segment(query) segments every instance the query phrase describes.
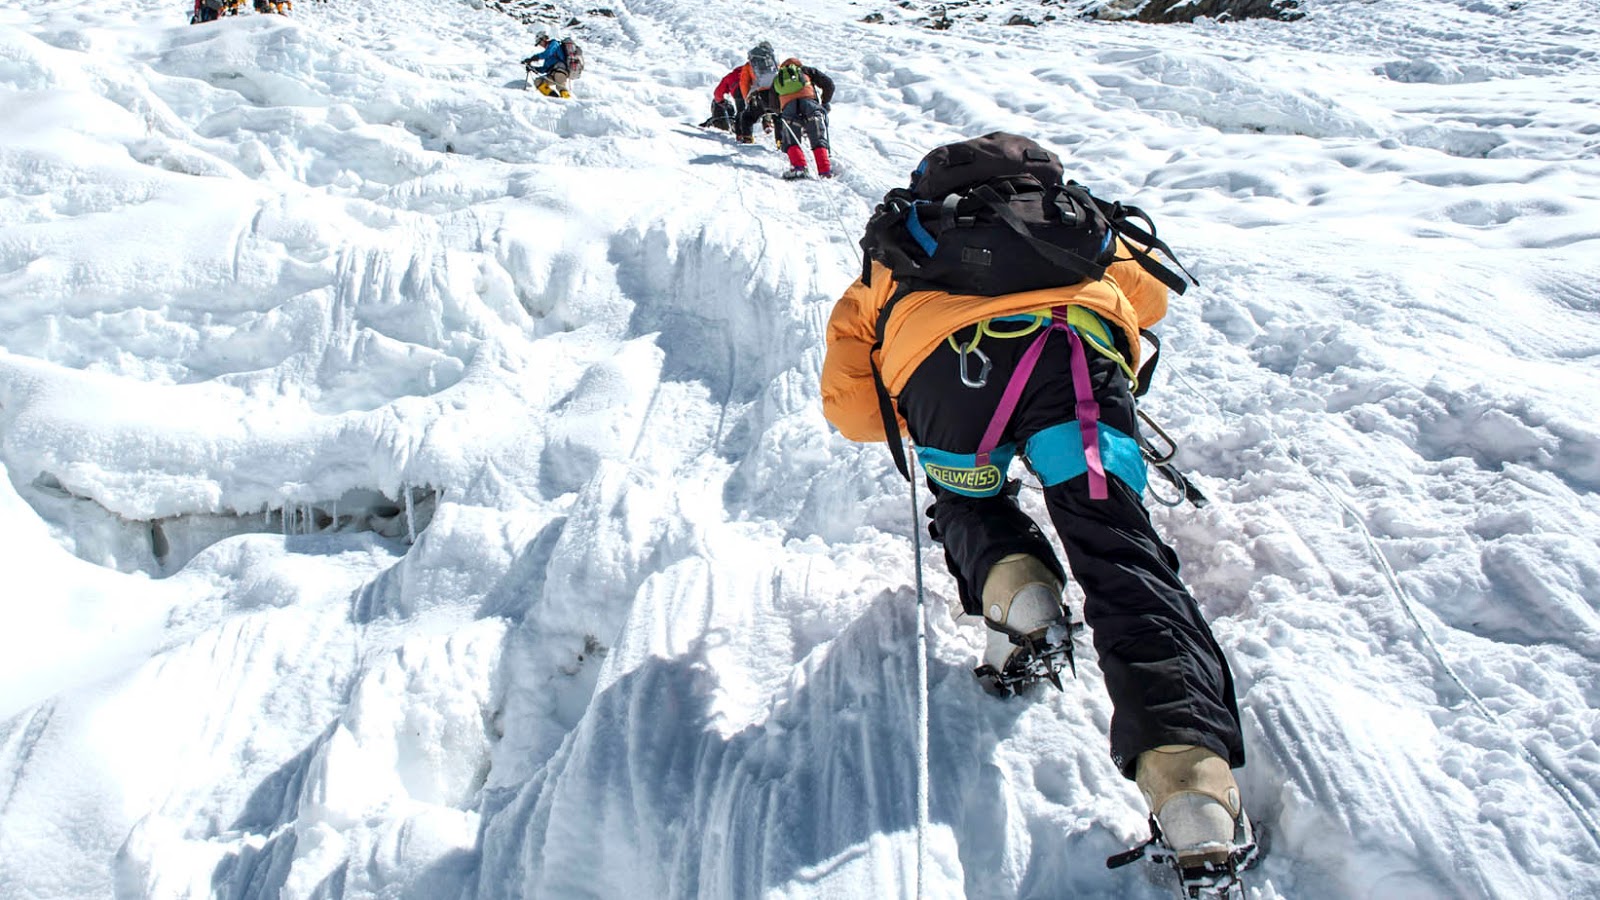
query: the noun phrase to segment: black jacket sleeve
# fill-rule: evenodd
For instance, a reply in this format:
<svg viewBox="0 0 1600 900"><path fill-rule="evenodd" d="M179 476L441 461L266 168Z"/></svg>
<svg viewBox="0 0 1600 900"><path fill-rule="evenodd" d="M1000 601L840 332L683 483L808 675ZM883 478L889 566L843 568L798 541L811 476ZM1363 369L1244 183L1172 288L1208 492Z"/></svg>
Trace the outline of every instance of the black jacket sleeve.
<svg viewBox="0 0 1600 900"><path fill-rule="evenodd" d="M820 92L820 102L825 105L830 104L835 90L835 85L832 79L814 67L802 66L803 70L813 84Z"/></svg>

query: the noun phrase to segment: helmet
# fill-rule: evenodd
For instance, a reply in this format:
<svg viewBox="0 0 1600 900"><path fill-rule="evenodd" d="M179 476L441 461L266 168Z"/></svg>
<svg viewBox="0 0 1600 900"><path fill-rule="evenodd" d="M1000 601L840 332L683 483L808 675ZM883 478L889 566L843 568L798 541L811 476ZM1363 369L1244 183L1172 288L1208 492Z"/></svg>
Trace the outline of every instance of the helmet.
<svg viewBox="0 0 1600 900"><path fill-rule="evenodd" d="M542 45L549 42L552 39L546 30L540 30L535 37L535 43Z"/></svg>

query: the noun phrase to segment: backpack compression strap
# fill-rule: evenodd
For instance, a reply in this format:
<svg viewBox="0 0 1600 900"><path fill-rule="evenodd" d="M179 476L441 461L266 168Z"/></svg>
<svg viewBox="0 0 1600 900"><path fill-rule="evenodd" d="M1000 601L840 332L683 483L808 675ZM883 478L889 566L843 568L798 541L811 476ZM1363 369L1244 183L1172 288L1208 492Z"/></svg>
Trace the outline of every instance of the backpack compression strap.
<svg viewBox="0 0 1600 900"><path fill-rule="evenodd" d="M1146 248L1158 249L1169 258L1193 284L1198 285L1198 281L1177 259L1171 248L1156 236L1154 223L1142 209L1117 203L1106 204L1096 198L1095 203L1100 206L1110 224L1117 233L1133 240L1124 244L1142 268L1180 296L1186 291L1188 284L1179 276L1157 261ZM1148 228L1142 228L1128 221L1136 218L1142 220Z"/></svg>
<svg viewBox="0 0 1600 900"><path fill-rule="evenodd" d="M1156 236L1153 222L1141 208L1100 201L1073 183L1063 188L1057 199L1058 206L1065 197L1067 202L1062 208L1064 215L1092 216L1104 222L1108 231L1132 239L1124 242L1134 261L1175 293L1184 294L1190 281L1197 285L1198 281L1178 260L1167 244ZM972 190L970 195L1015 233L1024 243L1047 261L1086 280L1099 280L1104 277L1106 266L1057 245L1035 238L1029 231L1025 222L1009 207L1006 197L990 181ZM1189 282L1156 260L1146 247L1159 250L1175 263ZM951 201L960 195L953 194L946 197L941 210L946 229L953 223L954 205ZM1002 182L1012 195L1022 192L1014 181ZM1131 223L1131 219L1143 220L1147 228ZM1023 183L1037 185L1036 180L1029 178Z"/></svg>
<svg viewBox="0 0 1600 900"><path fill-rule="evenodd" d="M1078 275L1083 279L1097 281L1104 277L1105 267L1064 248L1033 237L1026 224L1008 205L1005 198L988 182L972 191L972 196L984 203L991 212L1012 230L1033 250L1052 264ZM1099 215L1099 210L1091 206L1085 212L1093 211L1094 215Z"/></svg>

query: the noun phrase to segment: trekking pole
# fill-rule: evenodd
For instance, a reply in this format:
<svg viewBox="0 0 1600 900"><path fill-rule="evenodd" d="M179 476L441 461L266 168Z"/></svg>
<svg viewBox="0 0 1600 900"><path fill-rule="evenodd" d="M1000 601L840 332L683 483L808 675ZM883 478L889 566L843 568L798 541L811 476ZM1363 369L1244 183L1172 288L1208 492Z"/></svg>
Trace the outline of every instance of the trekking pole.
<svg viewBox="0 0 1600 900"><path fill-rule="evenodd" d="M916 480L914 476L910 480L910 492L912 505L912 532L914 549L917 632L916 642L918 699L917 706L917 779L916 785L917 829L916 896L919 900L925 896L924 875L929 814L929 702L925 597L922 569L921 519ZM916 471L915 452L913 448L911 469Z"/></svg>

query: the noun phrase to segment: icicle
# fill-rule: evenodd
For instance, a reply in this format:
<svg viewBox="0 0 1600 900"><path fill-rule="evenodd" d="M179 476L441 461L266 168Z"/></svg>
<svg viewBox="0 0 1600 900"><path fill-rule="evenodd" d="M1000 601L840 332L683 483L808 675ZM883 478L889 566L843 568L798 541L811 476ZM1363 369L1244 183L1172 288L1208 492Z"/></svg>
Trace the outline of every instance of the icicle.
<svg viewBox="0 0 1600 900"><path fill-rule="evenodd" d="M414 544L416 540L414 500L412 490L407 486L403 486L404 501L406 522L408 538L408 542Z"/></svg>

